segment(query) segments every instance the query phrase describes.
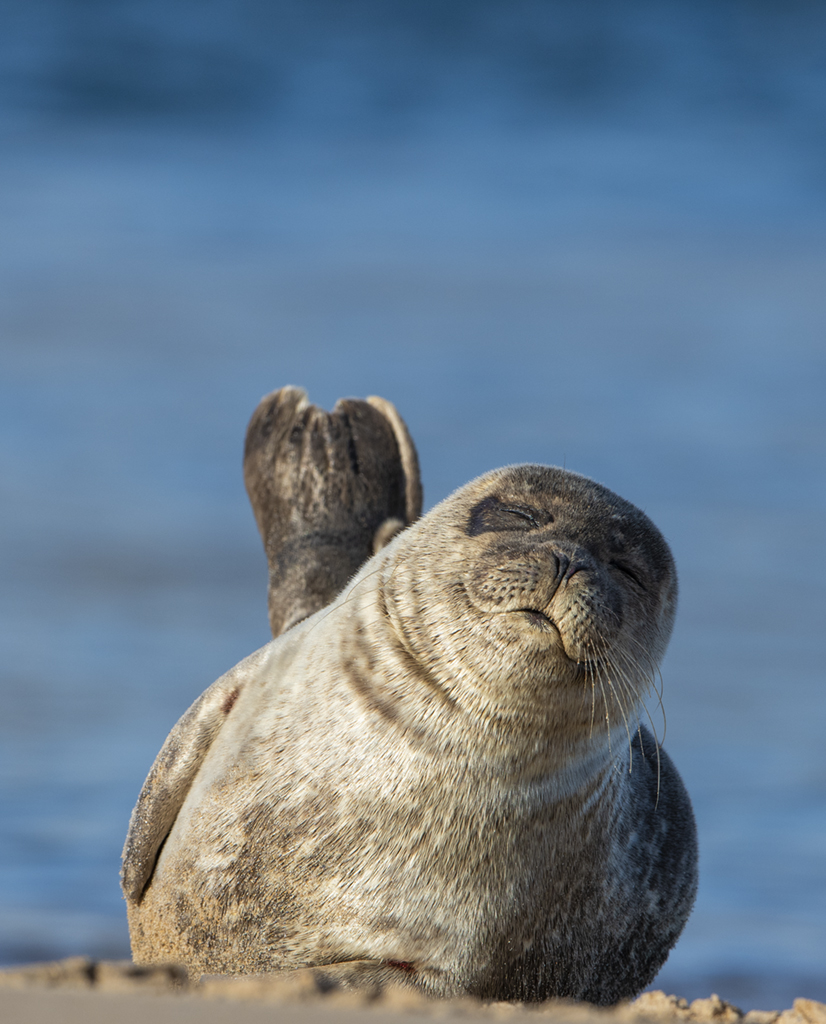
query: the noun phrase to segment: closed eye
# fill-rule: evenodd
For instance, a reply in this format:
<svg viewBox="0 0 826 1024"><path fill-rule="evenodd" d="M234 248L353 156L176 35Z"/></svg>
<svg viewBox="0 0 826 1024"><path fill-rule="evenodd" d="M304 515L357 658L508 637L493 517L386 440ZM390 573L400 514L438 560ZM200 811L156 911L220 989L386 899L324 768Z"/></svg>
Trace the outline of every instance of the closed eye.
<svg viewBox="0 0 826 1024"><path fill-rule="evenodd" d="M516 516L530 523L534 528L538 528L540 524L532 513L525 508L509 506L503 506L499 511Z"/></svg>
<svg viewBox="0 0 826 1024"><path fill-rule="evenodd" d="M626 564L621 562L613 561L609 564L621 572L643 590L647 589L638 574Z"/></svg>
<svg viewBox="0 0 826 1024"><path fill-rule="evenodd" d="M526 505L504 502L494 496L489 496L481 501L471 510L466 531L469 536L476 536L488 532L499 532L522 531L537 529L553 521L553 517L549 512Z"/></svg>

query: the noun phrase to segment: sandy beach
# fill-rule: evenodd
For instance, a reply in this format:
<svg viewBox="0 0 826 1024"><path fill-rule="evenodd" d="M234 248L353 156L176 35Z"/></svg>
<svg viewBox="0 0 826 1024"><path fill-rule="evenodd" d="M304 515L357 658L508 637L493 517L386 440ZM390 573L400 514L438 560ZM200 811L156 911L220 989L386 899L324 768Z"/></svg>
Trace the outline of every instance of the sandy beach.
<svg viewBox="0 0 826 1024"><path fill-rule="evenodd" d="M645 1024L649 1022L713 1022L727 1024L826 1024L826 1004L800 997L787 1009L743 1011L715 994L692 1002L660 991L648 991L630 1003L607 1009L558 1000L537 1004L483 1003L473 999L431 1000L408 988L349 990L333 981L323 968L310 968L277 974L237 977L212 976L189 980L186 969L173 964L139 968L129 961L95 961L82 956L49 963L37 963L0 972L0 1018L7 1024L94 1024L116 1020L122 1024L143 1024L149 1019L155 1024L220 1024L231 1021L246 1024L277 1020L282 1024L322 1024L334 1020L340 1024L400 1024L425 1017L518 1022L525 1018L557 1024Z"/></svg>

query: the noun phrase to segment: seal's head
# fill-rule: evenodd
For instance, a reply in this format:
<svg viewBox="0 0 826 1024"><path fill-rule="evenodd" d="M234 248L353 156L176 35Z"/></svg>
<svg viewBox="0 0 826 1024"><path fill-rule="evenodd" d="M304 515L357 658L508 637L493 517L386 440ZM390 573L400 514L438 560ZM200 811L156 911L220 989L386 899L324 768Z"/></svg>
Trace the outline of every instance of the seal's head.
<svg viewBox="0 0 826 1024"><path fill-rule="evenodd" d="M675 613L677 584L674 562L664 538L644 513L601 485L564 469L524 464L487 473L454 493L399 539L385 584L390 614L406 648L460 705L471 706L511 728L520 723L570 739L629 723L652 680L669 639Z"/></svg>

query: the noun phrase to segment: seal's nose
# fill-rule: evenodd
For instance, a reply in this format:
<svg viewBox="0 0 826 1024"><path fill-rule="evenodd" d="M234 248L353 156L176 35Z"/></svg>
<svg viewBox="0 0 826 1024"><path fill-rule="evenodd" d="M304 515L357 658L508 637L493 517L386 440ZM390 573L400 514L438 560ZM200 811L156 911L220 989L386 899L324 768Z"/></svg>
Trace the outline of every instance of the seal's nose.
<svg viewBox="0 0 826 1024"><path fill-rule="evenodd" d="M577 573L594 569L593 562L582 548L576 547L565 551L555 547L553 551L553 557L556 564L555 589L563 584L568 584Z"/></svg>
<svg viewBox="0 0 826 1024"><path fill-rule="evenodd" d="M569 562L563 578L565 583L569 582L576 573L587 570L590 566L585 561L579 560Z"/></svg>

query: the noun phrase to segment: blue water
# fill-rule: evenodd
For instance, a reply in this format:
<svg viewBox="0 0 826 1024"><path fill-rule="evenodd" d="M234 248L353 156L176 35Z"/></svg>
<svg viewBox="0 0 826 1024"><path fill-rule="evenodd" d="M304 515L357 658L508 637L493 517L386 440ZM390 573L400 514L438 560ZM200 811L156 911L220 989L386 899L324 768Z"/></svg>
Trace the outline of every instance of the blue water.
<svg viewBox="0 0 826 1024"><path fill-rule="evenodd" d="M693 796L700 832L702 881L695 914L656 984L690 997L716 992L746 1007L786 1007L797 994L826 1000L826 638L826 235L826 70L821 54L825 15L812 4L409 3L295 4L75 3L42 0L8 9L0 44L0 623L0 963L67 955L126 956L129 948L116 871L129 813L147 770L173 721L216 676L267 640L265 562L243 489L239 459L246 422L261 394L285 383L301 384L328 409L340 395L382 394L397 403L419 446L428 506L485 469L528 459L566 465L598 479L647 510L672 544L681 573L681 612L664 669L667 744Z"/></svg>

